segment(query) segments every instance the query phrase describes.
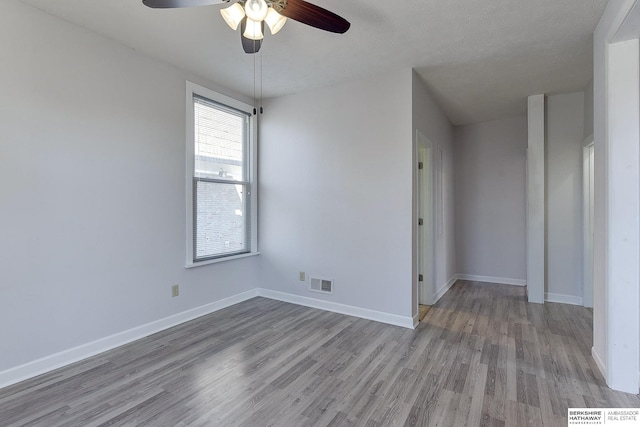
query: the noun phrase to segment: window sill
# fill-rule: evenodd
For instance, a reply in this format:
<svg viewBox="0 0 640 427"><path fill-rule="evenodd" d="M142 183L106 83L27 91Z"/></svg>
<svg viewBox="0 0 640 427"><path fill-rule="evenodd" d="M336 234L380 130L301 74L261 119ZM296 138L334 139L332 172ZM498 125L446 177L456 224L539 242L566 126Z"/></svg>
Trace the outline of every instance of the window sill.
<svg viewBox="0 0 640 427"><path fill-rule="evenodd" d="M205 265L213 264L218 263L244 258L260 255L260 252L253 252L249 253L236 255L220 258L203 261L195 263L187 263L185 266L187 269L199 267Z"/></svg>

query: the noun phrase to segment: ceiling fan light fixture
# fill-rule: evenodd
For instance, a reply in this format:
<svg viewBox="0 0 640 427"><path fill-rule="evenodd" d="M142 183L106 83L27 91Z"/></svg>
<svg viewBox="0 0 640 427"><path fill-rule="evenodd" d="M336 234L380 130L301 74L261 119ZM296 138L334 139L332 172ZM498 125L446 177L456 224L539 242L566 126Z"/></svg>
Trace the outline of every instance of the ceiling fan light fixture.
<svg viewBox="0 0 640 427"><path fill-rule="evenodd" d="M247 18L246 22L246 26L245 30L243 34L247 39L254 40L262 40L264 37L262 30L263 26L263 22L255 21L249 18Z"/></svg>
<svg viewBox="0 0 640 427"><path fill-rule="evenodd" d="M265 0L247 0L245 4L245 12L247 17L251 20L259 22L263 21L267 15L269 8Z"/></svg>
<svg viewBox="0 0 640 427"><path fill-rule="evenodd" d="M235 3L230 6L226 8L220 10L221 15L227 24L235 31L238 27L242 20L245 16L245 11L239 3Z"/></svg>
<svg viewBox="0 0 640 427"><path fill-rule="evenodd" d="M269 7L266 17L264 19L273 35L280 31L286 22L287 18L276 11L273 7Z"/></svg>

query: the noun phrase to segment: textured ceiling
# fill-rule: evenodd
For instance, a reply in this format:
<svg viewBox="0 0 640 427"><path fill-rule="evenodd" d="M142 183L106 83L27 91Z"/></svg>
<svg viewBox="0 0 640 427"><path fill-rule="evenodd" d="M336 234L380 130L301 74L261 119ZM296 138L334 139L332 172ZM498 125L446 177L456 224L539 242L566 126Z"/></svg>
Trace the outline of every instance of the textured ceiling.
<svg viewBox="0 0 640 427"><path fill-rule="evenodd" d="M465 124L485 121L521 114L526 110L526 96L531 94L568 92L583 89L592 77L592 34L608 0L410 0L399 2L376 0L311 0L316 4L342 16L351 22L351 29L343 35L324 32L290 20L276 36L267 35L262 48L264 97L272 97L353 80L403 68L415 68L454 124ZM238 29L235 33L226 26L219 13L220 5L182 9L154 10L143 6L140 0L20 0L59 17L248 96L253 96L254 57L243 53Z"/></svg>

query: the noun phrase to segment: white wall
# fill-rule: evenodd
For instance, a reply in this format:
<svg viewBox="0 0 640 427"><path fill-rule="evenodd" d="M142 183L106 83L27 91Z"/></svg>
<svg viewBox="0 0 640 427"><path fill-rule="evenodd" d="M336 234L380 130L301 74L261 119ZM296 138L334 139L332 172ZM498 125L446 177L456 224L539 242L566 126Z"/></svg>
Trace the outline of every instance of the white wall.
<svg viewBox="0 0 640 427"><path fill-rule="evenodd" d="M527 116L528 120L527 165L526 184L527 190L526 227L527 287L526 291L528 302L544 304L545 274L546 270L545 259L545 237L546 217L545 194L545 141L546 137L545 118L545 94L528 95L528 107Z"/></svg>
<svg viewBox="0 0 640 427"><path fill-rule="evenodd" d="M608 118L608 188L609 202L607 214L608 222L607 288L608 320L607 330L608 360L608 384L614 388L638 394L640 367L640 348L638 322L640 311L638 300L640 296L640 274L638 261L640 257L640 149L640 118L639 43L637 39L610 44L608 52Z"/></svg>
<svg viewBox="0 0 640 427"><path fill-rule="evenodd" d="M606 287L607 227L607 220L606 216L608 195L607 190L606 126L607 118L606 98L607 94L606 88L607 48L608 41L622 21L633 0L613 0L608 3L594 33L594 76L593 80L594 90L594 238L593 245L594 249L593 294L594 303L593 310L593 343L592 354L602 373L606 378L607 342L607 291Z"/></svg>
<svg viewBox="0 0 640 427"><path fill-rule="evenodd" d="M546 185L546 299L552 301L582 304L582 154L582 144L584 137L584 92L548 96L546 102L546 142L545 153L546 175L545 179Z"/></svg>
<svg viewBox="0 0 640 427"><path fill-rule="evenodd" d="M458 127L455 131L455 164L456 246L458 273L465 276L479 276L507 283L524 284L526 280L526 176L527 116L512 118Z"/></svg>
<svg viewBox="0 0 640 427"><path fill-rule="evenodd" d="M263 287L278 292L395 315L412 319L412 175L413 147L411 103L412 75L408 69L373 78L265 101L265 110L260 127L260 204L261 280ZM299 271L335 279L333 296L310 292L307 283L298 280Z"/></svg>
<svg viewBox="0 0 640 427"><path fill-rule="evenodd" d="M0 69L0 290L0 374L28 362L255 288L257 257L185 270L185 80L194 78L101 37L12 0L0 1L0 49L3 65ZM180 297L171 299L170 286L180 284ZM199 78L197 82L215 88Z"/></svg>
<svg viewBox="0 0 640 427"><path fill-rule="evenodd" d="M414 71L412 79L412 106L413 128L420 131L434 146L439 146L442 150L443 155L442 176L442 204L440 212L442 216L442 232L438 233L436 223L435 244L435 258L434 262L435 274L435 289L437 298L445 291L447 286L452 285L456 275L455 216L454 181L453 128L449 120L430 94L421 78ZM438 196L434 192L433 199L435 205L438 201ZM434 214L434 220L438 222L438 214ZM434 147L432 156L436 156L437 151ZM434 205L435 211L439 210L440 206Z"/></svg>
<svg viewBox="0 0 640 427"><path fill-rule="evenodd" d="M594 34L594 129L595 151L594 316L594 344L592 353L609 386L615 389L637 393L640 358L638 287L638 186L638 98L638 38L630 45L619 46L613 49L611 43L634 7L636 19L630 20L633 30L637 31L638 6L634 0L610 0Z"/></svg>

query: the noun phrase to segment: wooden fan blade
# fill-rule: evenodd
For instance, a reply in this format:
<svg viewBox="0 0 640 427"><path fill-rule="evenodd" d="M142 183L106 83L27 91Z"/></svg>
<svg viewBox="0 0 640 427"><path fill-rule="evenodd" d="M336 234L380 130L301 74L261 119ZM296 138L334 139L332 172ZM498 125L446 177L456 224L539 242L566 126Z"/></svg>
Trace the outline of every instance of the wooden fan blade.
<svg viewBox="0 0 640 427"><path fill-rule="evenodd" d="M203 6L226 3L228 2L224 0L143 0L143 4L151 8L179 8L199 6Z"/></svg>
<svg viewBox="0 0 640 427"><path fill-rule="evenodd" d="M241 29L240 33L243 50L248 54L252 54L256 53L260 50L261 46L262 40L253 40L248 38L244 36L244 34L246 27L246 23L247 19L245 17L241 22ZM262 24L262 31L264 34L264 23L260 23Z"/></svg>
<svg viewBox="0 0 640 427"><path fill-rule="evenodd" d="M279 13L286 17L322 30L337 33L344 33L351 27L348 21L332 12L302 0L287 0L286 5Z"/></svg>

